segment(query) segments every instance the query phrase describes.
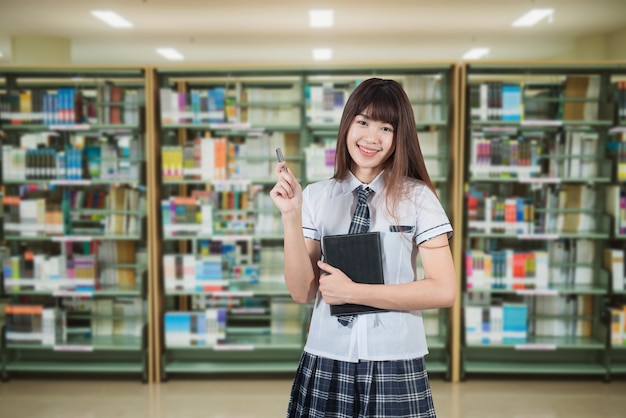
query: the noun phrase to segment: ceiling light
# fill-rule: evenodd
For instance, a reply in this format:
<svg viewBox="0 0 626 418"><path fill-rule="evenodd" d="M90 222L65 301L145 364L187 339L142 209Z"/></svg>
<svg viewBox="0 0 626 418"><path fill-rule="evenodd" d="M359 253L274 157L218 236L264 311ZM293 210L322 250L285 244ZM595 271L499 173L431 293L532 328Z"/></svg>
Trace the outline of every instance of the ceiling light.
<svg viewBox="0 0 626 418"><path fill-rule="evenodd" d="M309 17L310 27L332 27L334 22L333 19L333 10L324 10L314 9L309 11Z"/></svg>
<svg viewBox="0 0 626 418"><path fill-rule="evenodd" d="M490 51L490 49L488 48L481 47L477 48L473 48L465 53L463 56L463 59L469 59L467 60L475 59L479 59L484 57L488 55Z"/></svg>
<svg viewBox="0 0 626 418"><path fill-rule="evenodd" d="M113 27L118 28L128 28L133 27L133 24L114 12L109 10L92 10L91 14L96 17Z"/></svg>
<svg viewBox="0 0 626 418"><path fill-rule="evenodd" d="M182 54L176 50L172 48L157 48L157 52L161 55L169 60L183 60L184 58Z"/></svg>
<svg viewBox="0 0 626 418"><path fill-rule="evenodd" d="M528 12L513 22L512 26L517 27L525 27L532 26L538 23L545 18L548 18L549 22L552 22L553 15L554 13L554 9L533 9Z"/></svg>
<svg viewBox="0 0 626 418"><path fill-rule="evenodd" d="M332 57L332 49L326 48L315 48L317 49L313 49L312 53L313 59L318 61L321 60L330 60Z"/></svg>

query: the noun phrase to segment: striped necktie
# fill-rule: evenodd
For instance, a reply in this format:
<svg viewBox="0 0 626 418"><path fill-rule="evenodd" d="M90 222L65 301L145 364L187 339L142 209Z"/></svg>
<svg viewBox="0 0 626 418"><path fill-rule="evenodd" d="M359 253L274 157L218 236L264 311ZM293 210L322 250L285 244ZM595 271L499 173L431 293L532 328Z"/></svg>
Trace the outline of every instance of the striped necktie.
<svg viewBox="0 0 626 418"><path fill-rule="evenodd" d="M368 187L361 185L356 190L358 194L358 200L351 222L348 234L356 234L368 232L370 225L370 214L367 202L368 197L372 190ZM354 315L338 316L338 322L345 326L352 322L354 319Z"/></svg>
<svg viewBox="0 0 626 418"><path fill-rule="evenodd" d="M353 215L348 233L351 234L363 233L368 232L370 224L370 215L367 200L369 195L372 190L368 187L361 185L356 189L358 194L358 202Z"/></svg>

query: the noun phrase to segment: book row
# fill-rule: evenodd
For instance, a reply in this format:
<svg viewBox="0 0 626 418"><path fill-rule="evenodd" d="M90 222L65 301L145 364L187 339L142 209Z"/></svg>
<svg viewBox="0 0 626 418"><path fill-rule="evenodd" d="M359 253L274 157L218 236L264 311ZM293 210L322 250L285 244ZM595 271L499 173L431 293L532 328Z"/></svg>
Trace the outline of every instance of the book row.
<svg viewBox="0 0 626 418"><path fill-rule="evenodd" d="M507 121L518 122L524 120L559 120L592 121L598 119L598 105L600 94L600 75L582 75L578 76L568 75L564 83L528 82L521 83L503 82L499 80L470 83L468 95L471 119L477 121Z"/></svg>
<svg viewBox="0 0 626 418"><path fill-rule="evenodd" d="M4 307L6 328L5 335L8 344L27 344L49 346L57 346L71 343L76 340L88 341L98 337L141 337L144 324L145 306L144 302L138 298L120 298L116 300L106 299L77 301L65 300L60 307L54 307L38 304L17 304L9 303Z"/></svg>
<svg viewBox="0 0 626 418"><path fill-rule="evenodd" d="M145 193L138 189L123 187L84 189L48 189L44 186L24 188L22 196L7 195L3 197L3 220L5 233L24 236L42 237L63 235L100 236L108 234L133 236L141 233L142 220L146 211L146 200Z"/></svg>
<svg viewBox="0 0 626 418"><path fill-rule="evenodd" d="M139 125L141 109L144 102L144 89L126 88L111 84L106 84L95 88L83 89L71 87L66 87L54 89L40 89L34 88L8 92L0 95L0 118L5 122L11 125L27 125L32 124L55 125L88 124Z"/></svg>
<svg viewBox="0 0 626 418"><path fill-rule="evenodd" d="M135 249L134 241L104 242L93 241L87 244L89 248L82 253L75 251L72 243L62 243L63 253L57 255L26 250L22 255L13 255L2 260L2 271L5 290L9 292L16 292L32 290L57 292L70 291L91 293L98 290L114 287L122 288L135 286L138 281L137 269L134 265L141 265L146 263L145 250Z"/></svg>
<svg viewBox="0 0 626 418"><path fill-rule="evenodd" d="M541 337L557 338L562 337L573 337L588 338L593 336L594 298L589 295L569 295L567 296L536 296L527 302L501 302L482 305L468 305L464 306L465 328L465 336L467 344L505 344L518 345L540 340Z"/></svg>
<svg viewBox="0 0 626 418"><path fill-rule="evenodd" d="M143 159L143 142L138 138L130 136L118 137L115 142L101 143L97 145L87 145L79 148L68 146L61 150L53 147L39 146L30 148L6 146L2 146L2 158L3 166L2 175L5 180L17 181L36 180L86 180L90 179L111 180L130 182L138 182L141 178L140 172Z"/></svg>
<svg viewBox="0 0 626 418"><path fill-rule="evenodd" d="M476 180L482 177L497 178L516 178L521 180L556 179L566 178L571 179L587 179L595 177L600 173L599 164L602 159L600 155L599 137L597 132L568 131L560 130L554 136L544 133L527 134L516 136L493 136L485 137L484 132L476 132L472 138L470 154L470 170L472 175ZM607 168L604 172L611 173Z"/></svg>
<svg viewBox="0 0 626 418"><path fill-rule="evenodd" d="M547 242L547 250L522 251L509 248L498 250L487 251L480 249L471 249L466 252L465 268L466 286L469 291L490 290L555 290L561 288L582 288L594 285L594 265L601 261L596 259L596 242L588 239L556 240ZM620 277L615 277L616 284L620 281Z"/></svg>
<svg viewBox="0 0 626 418"><path fill-rule="evenodd" d="M597 194L596 189L593 185L581 184L564 184L557 187L546 187L532 191L526 196L516 196L509 193L505 193L498 189L492 189L487 185L472 184L465 197L468 210L468 232L489 233L541 234L578 233L595 232L598 225L596 221L597 217L595 201Z"/></svg>

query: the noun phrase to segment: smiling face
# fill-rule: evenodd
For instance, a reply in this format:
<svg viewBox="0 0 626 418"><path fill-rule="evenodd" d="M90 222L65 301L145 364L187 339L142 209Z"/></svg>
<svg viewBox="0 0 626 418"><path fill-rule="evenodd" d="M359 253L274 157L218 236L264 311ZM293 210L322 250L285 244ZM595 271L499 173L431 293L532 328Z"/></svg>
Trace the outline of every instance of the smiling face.
<svg viewBox="0 0 626 418"><path fill-rule="evenodd" d="M394 127L389 123L371 119L368 115L368 110L354 116L347 133L346 142L348 152L352 160L352 164L350 168L354 175L363 183L369 183L384 169L384 163L394 150Z"/></svg>

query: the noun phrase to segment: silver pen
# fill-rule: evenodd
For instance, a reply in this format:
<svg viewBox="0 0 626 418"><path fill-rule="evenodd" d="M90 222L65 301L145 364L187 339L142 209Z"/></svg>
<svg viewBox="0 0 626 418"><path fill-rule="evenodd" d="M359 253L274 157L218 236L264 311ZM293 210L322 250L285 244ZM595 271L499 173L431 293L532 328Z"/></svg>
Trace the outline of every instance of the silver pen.
<svg viewBox="0 0 626 418"><path fill-rule="evenodd" d="M286 160L285 159L284 156L280 147L277 147L276 149L276 153L278 162L282 162ZM286 166L287 165L283 166L282 171L286 171Z"/></svg>

